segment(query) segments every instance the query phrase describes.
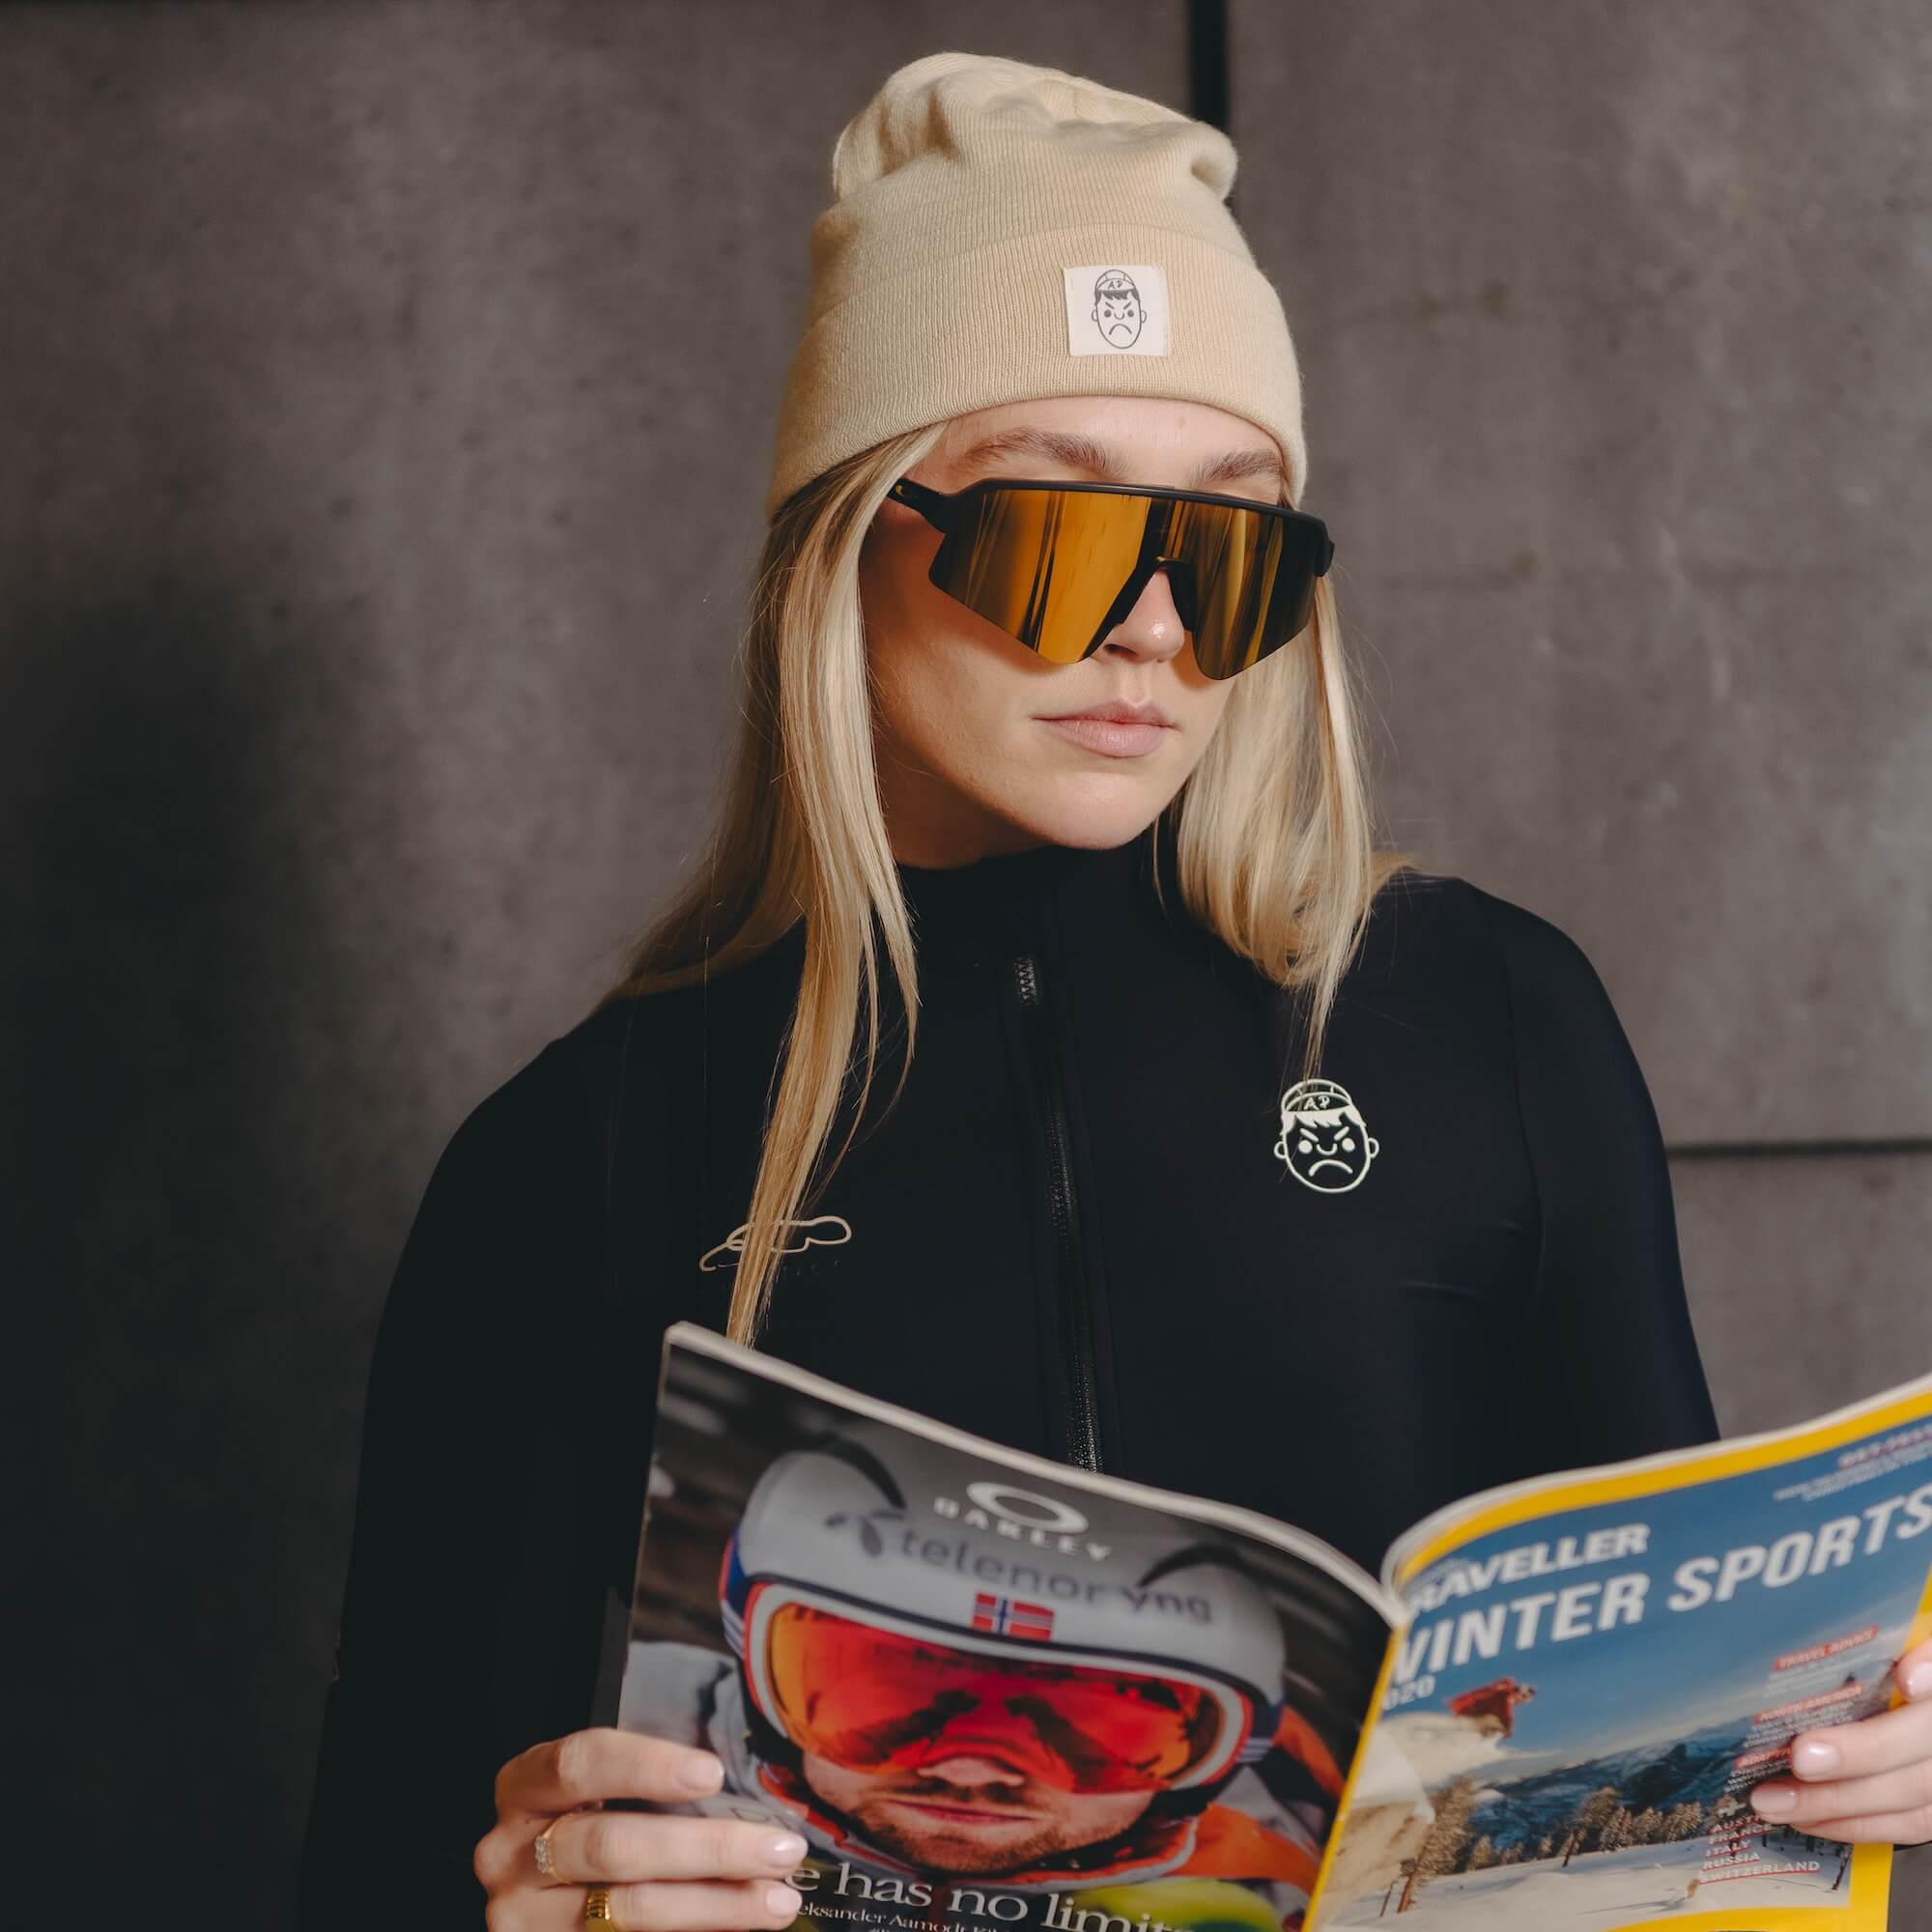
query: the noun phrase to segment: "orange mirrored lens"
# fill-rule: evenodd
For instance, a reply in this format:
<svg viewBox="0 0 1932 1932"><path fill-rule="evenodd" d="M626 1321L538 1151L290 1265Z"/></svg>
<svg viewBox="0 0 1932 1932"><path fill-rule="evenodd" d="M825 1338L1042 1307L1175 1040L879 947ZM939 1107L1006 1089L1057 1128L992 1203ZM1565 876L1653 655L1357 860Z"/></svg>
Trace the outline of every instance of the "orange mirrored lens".
<svg viewBox="0 0 1932 1932"><path fill-rule="evenodd" d="M802 1749L855 1771L914 1773L964 1755L1000 1757L1043 1783L1079 1792L1157 1788L1203 1762L1220 1737L1226 1719L1220 1703L1202 1686L1156 1676L1051 1662L983 1656L872 1627L807 1605L788 1604L773 1612L765 1637L768 1677L780 1725Z"/></svg>
<svg viewBox="0 0 1932 1932"><path fill-rule="evenodd" d="M1285 552L1280 520L1212 505L1173 501L1164 506L1172 513L1160 537L1161 553L1181 558L1190 564L1198 606L1193 629L1197 657L1205 673L1215 678L1229 677L1258 660L1268 633L1267 620L1277 596Z"/></svg>
<svg viewBox="0 0 1932 1932"><path fill-rule="evenodd" d="M967 497L930 570L933 583L1054 665L1082 660L1123 618L1155 562L1176 565L1172 586L1201 671L1213 679L1233 676L1305 630L1313 606L1315 539L1308 529L1243 504L1157 497L1131 493L994 486Z"/></svg>
<svg viewBox="0 0 1932 1932"><path fill-rule="evenodd" d="M1148 517L1149 498L1042 490L991 490L963 504L961 521L941 553L945 574L932 580L943 589L1049 661L1066 665L1084 656L1116 596L1135 568Z"/></svg>

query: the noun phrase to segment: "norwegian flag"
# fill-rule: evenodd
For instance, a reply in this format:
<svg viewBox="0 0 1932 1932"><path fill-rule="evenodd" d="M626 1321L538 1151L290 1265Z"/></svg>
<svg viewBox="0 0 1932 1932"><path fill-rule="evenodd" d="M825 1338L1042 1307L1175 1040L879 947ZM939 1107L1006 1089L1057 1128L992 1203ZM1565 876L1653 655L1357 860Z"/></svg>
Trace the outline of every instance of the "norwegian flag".
<svg viewBox="0 0 1932 1932"><path fill-rule="evenodd" d="M1038 1640L1048 1639L1052 1636L1054 1613L1051 1607L981 1592L976 1594L972 1627L976 1631Z"/></svg>

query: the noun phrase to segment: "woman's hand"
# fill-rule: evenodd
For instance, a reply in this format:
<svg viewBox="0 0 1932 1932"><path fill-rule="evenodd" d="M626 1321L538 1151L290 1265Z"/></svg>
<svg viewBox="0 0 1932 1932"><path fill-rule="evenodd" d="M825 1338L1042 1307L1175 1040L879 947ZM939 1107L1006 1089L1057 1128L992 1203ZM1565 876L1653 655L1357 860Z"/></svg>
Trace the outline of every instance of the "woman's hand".
<svg viewBox="0 0 1932 1932"><path fill-rule="evenodd" d="M799 1912L800 1894L782 1882L805 1859L805 1839L774 1828L726 1819L601 1810L609 1798L641 1799L665 1804L690 1802L720 1790L724 1769L714 1754L610 1727L594 1727L532 1747L503 1766L496 1780L497 1823L475 1847L474 1869L489 1897L484 1919L491 1932L574 1932L582 1925L588 1885L608 1885L615 1924L627 1932L747 1932L787 1925ZM554 1871L548 1878L536 1867L534 1840L555 1819L548 1840Z"/></svg>
<svg viewBox="0 0 1932 1932"><path fill-rule="evenodd" d="M1792 1778L1759 1783L1750 1794L1752 1804L1764 1819L1820 1837L1912 1844L1932 1841L1932 1640L1905 1652L1896 1670L1908 1703L1853 1722L1800 1733L1792 1740Z"/></svg>

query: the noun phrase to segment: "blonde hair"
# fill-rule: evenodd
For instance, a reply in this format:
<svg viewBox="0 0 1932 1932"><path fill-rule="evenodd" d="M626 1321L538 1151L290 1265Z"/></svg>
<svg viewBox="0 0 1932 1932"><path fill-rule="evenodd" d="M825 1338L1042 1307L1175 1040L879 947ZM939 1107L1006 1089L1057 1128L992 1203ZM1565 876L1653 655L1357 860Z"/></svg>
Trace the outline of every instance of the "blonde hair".
<svg viewBox="0 0 1932 1932"><path fill-rule="evenodd" d="M732 1338L756 1340L782 1255L781 1229L817 1200L852 1137L828 1147L841 1094L857 1066L856 1125L877 1068L882 948L905 1013L901 1087L913 1049L918 1005L914 940L875 781L870 686L860 596L859 553L890 486L933 449L947 427L939 422L884 441L830 469L779 507L762 546L743 651L742 725L723 811L706 860L631 953L622 979L599 1004L690 984L754 958L804 920L804 967L765 1132L726 1324ZM1236 677L1207 751L1173 803L1179 894L1192 916L1303 1003L1306 1030L1303 1077L1314 1076L1336 990L1360 943L1375 894L1410 860L1375 847L1353 682L1343 655L1332 588L1320 579L1309 635Z"/></svg>

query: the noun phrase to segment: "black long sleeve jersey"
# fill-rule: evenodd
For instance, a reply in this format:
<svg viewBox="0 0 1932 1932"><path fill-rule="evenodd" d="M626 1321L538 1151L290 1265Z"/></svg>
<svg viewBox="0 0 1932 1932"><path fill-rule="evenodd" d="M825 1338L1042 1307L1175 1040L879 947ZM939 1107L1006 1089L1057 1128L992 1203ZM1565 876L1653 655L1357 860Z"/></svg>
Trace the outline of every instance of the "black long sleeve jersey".
<svg viewBox="0 0 1932 1932"><path fill-rule="evenodd" d="M1108 852L1045 847L948 871L900 868L918 934L921 1001L911 1071L895 1106L892 1009L876 1098L825 1193L790 1230L763 1348L810 1369L1012 1446L1260 1510L1317 1533L1373 1569L1394 1533L1447 1499L1530 1472L1711 1440L1718 1431L1686 1308L1664 1151L1643 1078L1598 974L1560 928L1459 878L1401 873L1383 889L1334 1010L1317 1082L1301 1081L1298 1004L1202 928L1151 888L1151 834ZM494 1818L493 1775L516 1751L588 1722L609 1600L629 1601L641 1519L662 1329L681 1317L723 1328L768 1100L804 954L798 931L754 961L699 986L609 1004L538 1054L462 1123L435 1171L391 1285L371 1370L353 1548L303 1867L303 1924L479 1924L471 1851Z"/></svg>

